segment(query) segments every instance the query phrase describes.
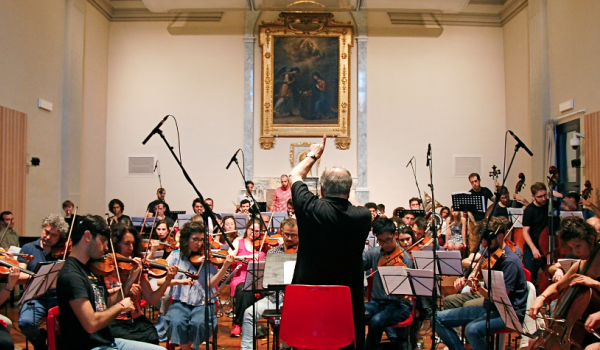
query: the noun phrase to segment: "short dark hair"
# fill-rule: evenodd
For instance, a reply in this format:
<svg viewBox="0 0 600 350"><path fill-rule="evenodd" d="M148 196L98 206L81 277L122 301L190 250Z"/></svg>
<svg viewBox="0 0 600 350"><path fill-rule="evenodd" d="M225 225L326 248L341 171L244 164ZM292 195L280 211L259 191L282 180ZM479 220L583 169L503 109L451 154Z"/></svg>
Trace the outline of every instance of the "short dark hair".
<svg viewBox="0 0 600 350"><path fill-rule="evenodd" d="M115 249L117 253L120 253L119 249L119 245L125 235L129 233L133 235L134 239L134 246L132 256L137 258L140 254L141 250L141 239L140 235L138 231L135 227L123 224L117 224L112 227L112 238Z"/></svg>
<svg viewBox="0 0 600 350"><path fill-rule="evenodd" d="M155 207L162 204L166 209L166 202L162 200L158 200L154 202L154 208L157 208Z"/></svg>
<svg viewBox="0 0 600 350"><path fill-rule="evenodd" d="M287 202L287 204L292 206L293 208L294 204L293 206L293 201L291 197Z"/></svg>
<svg viewBox="0 0 600 350"><path fill-rule="evenodd" d="M425 218L421 217L417 217L415 220L414 225L415 225L420 229L421 229L425 230L427 227L427 221Z"/></svg>
<svg viewBox="0 0 600 350"><path fill-rule="evenodd" d="M204 234L204 225L199 222L192 222L190 221L183 226L180 232L180 250L183 255L188 258L190 257L191 253L189 246L189 239L191 235L196 233L200 233Z"/></svg>
<svg viewBox="0 0 600 350"><path fill-rule="evenodd" d="M420 204L420 202L421 202L419 198L415 197L413 197L409 199L409 206L412 202L416 202L415 201Z"/></svg>
<svg viewBox="0 0 600 350"><path fill-rule="evenodd" d="M65 200L62 204L62 207L63 209L67 207L68 206L74 207L74 203L73 202L69 200Z"/></svg>
<svg viewBox="0 0 600 350"><path fill-rule="evenodd" d="M12 212L8 211L4 211L0 213L0 220L4 221L4 217L5 215L9 215L13 214Z"/></svg>
<svg viewBox="0 0 600 350"><path fill-rule="evenodd" d="M250 201L248 199L244 199L240 202L240 206L241 206L247 203L248 204L250 204Z"/></svg>
<svg viewBox="0 0 600 350"><path fill-rule="evenodd" d="M506 230L506 226L504 221L497 217L493 217L489 220L489 224L485 220L478 223L480 230L481 238L487 241L491 241L501 234L505 234Z"/></svg>
<svg viewBox="0 0 600 350"><path fill-rule="evenodd" d="M250 185L250 184L254 185L254 182L250 180L245 182L246 185Z"/></svg>
<svg viewBox="0 0 600 350"><path fill-rule="evenodd" d="M109 239L110 237L110 229L108 225L105 220L101 217L97 215L85 215L78 221L71 235L71 239L74 245L78 244L86 231L89 231L94 239L95 239L97 235L101 235Z"/></svg>
<svg viewBox="0 0 600 350"><path fill-rule="evenodd" d="M505 186L501 186L499 190L499 194L500 196L505 195L506 195L510 194L508 188Z"/></svg>
<svg viewBox="0 0 600 350"><path fill-rule="evenodd" d="M118 204L121 208L121 212L125 211L124 210L124 205L122 201L118 199L113 199L109 202L108 207L109 211L113 214L115 214L113 210L113 206L116 204Z"/></svg>
<svg viewBox="0 0 600 350"><path fill-rule="evenodd" d="M569 198L574 199L576 204L578 204L580 200L581 197L578 193L574 192L570 192L564 196L566 197L564 198Z"/></svg>
<svg viewBox="0 0 600 350"><path fill-rule="evenodd" d="M404 212L402 214L402 218L406 217L404 216L411 214L409 215L413 215L413 217L416 217L415 213L411 210L404 210Z"/></svg>
<svg viewBox="0 0 600 350"><path fill-rule="evenodd" d="M165 190L165 189L161 187L162 188L158 188L157 191L157 193L162 194Z"/></svg>
<svg viewBox="0 0 600 350"><path fill-rule="evenodd" d="M394 234L396 230L396 227L391 219L385 218L380 218L373 223L373 234L377 236L382 234L385 233L389 233Z"/></svg>
<svg viewBox="0 0 600 350"><path fill-rule="evenodd" d="M578 217L567 217L561 221L559 234L563 244L567 244L567 242L575 240L584 240L592 247L594 247L597 241L597 233L593 226L592 226L583 219Z"/></svg>
<svg viewBox="0 0 600 350"><path fill-rule="evenodd" d="M531 186L531 194L535 196L537 192L541 191L542 190L547 190L545 183L537 182L532 185Z"/></svg>
<svg viewBox="0 0 600 350"><path fill-rule="evenodd" d="M208 201L209 201L213 202L214 205L214 201L212 198L207 198L206 197L205 202Z"/></svg>
<svg viewBox="0 0 600 350"><path fill-rule="evenodd" d="M394 216L390 219L397 224L397 227L399 227L403 225L404 225L404 223L401 219L401 218L397 216Z"/></svg>
<svg viewBox="0 0 600 350"><path fill-rule="evenodd" d="M381 211L385 211L385 205L383 204L378 204L377 206L377 210Z"/></svg>
<svg viewBox="0 0 600 350"><path fill-rule="evenodd" d="M480 175L477 173L471 173L468 178L469 180L473 177L476 177L479 181L480 179Z"/></svg>
<svg viewBox="0 0 600 350"><path fill-rule="evenodd" d="M192 204L192 208L196 205L194 204L200 203L201 205L202 201L199 199L201 198L197 198L193 200Z"/></svg>
<svg viewBox="0 0 600 350"><path fill-rule="evenodd" d="M368 202L363 206L369 209L373 209L377 210L377 206L376 203L370 202Z"/></svg>

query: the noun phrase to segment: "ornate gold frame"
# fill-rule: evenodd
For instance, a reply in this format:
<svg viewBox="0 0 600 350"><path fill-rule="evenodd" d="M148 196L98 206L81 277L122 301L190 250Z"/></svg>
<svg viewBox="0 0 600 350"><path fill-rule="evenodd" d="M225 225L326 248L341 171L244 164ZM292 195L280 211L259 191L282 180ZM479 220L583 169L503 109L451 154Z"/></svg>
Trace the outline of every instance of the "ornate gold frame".
<svg viewBox="0 0 600 350"><path fill-rule="evenodd" d="M274 145L275 137L320 137L324 134L336 137L336 144L338 149L347 150L350 144L350 49L353 45L353 28L351 23L342 23L334 21L332 13L292 13L282 12L279 19L273 22L263 23L259 29L259 44L262 49L262 68L261 83L262 87L261 106L261 129L260 144L262 149L271 149ZM274 124L273 114L274 66L274 40L275 36L294 37L300 36L323 37L339 37L339 43L338 58L339 62L338 73L338 124L317 124L313 125L291 124Z"/></svg>
<svg viewBox="0 0 600 350"><path fill-rule="evenodd" d="M296 165L294 161L295 159L295 148L299 146L309 146L313 144L313 142L300 142L296 143L292 143L290 146L290 164L293 169ZM314 166L316 174L311 174L311 176L318 177L319 175L320 158L319 158ZM308 148L305 153L309 152ZM304 159L300 159L301 162Z"/></svg>

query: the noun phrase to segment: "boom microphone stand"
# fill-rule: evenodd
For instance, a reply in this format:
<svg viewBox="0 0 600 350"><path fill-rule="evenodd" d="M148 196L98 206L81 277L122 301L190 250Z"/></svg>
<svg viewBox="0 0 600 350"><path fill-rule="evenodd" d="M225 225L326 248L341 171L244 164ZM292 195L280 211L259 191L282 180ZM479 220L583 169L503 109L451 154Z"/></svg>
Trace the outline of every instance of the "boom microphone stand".
<svg viewBox="0 0 600 350"><path fill-rule="evenodd" d="M206 204L204 198L191 179L180 160L175 153L173 147L168 142L160 128L169 116L166 116L151 132L143 142L144 145L154 134L159 134L174 158L181 169L184 176L195 192L201 203L205 209L205 214L212 219L216 226L221 232L225 232L217 220L215 215L211 208ZM206 350L210 350L209 339L210 329L212 321L212 317L209 317L210 297L208 281L209 279L208 275L209 271L208 265L206 266L204 275L205 283L205 329L207 337L206 342ZM208 235L204 234L204 245L205 253L207 253L208 241ZM230 248L233 245L225 233L223 236ZM205 264L211 264L207 257L209 255L205 255Z"/></svg>
<svg viewBox="0 0 600 350"><path fill-rule="evenodd" d="M237 157L238 149L230 161L226 169L228 169L232 162L236 162L235 163L244 182L245 189L247 193L249 193L252 200L252 207L250 211L252 219L252 227L254 226L254 222L258 220L259 223L264 230L266 236L268 233L268 228L261 215L259 220L256 217L256 215L260 215L260 211L258 207L257 202L254 197L252 192L249 189L248 185L246 181L245 175L239 164ZM252 332L253 330L253 350L256 350L257 346L256 306L254 302L252 305L253 323ZM253 296L256 295L256 288L257 278L258 274L254 274L252 278L251 292ZM254 248L252 252L253 261L257 261L255 254L256 254L256 250Z"/></svg>
<svg viewBox="0 0 600 350"><path fill-rule="evenodd" d="M413 161L415 159L414 155L406 166L411 165L415 182L418 192L421 204L422 206L423 204L423 210L426 210L425 205L423 201L422 196L418 182L416 175L416 171ZM435 212L435 202L432 202L434 209L433 211Z"/></svg>
<svg viewBox="0 0 600 350"><path fill-rule="evenodd" d="M438 242L437 229L435 219L432 222L431 227L433 234L433 262L434 266L433 271L433 283L432 300L431 311L435 321L438 298L437 293L437 277L436 266L438 266L437 248ZM435 213L435 199L433 181L433 168L432 155L431 144L428 145L427 159L426 166L429 168L430 182L428 185L431 191L431 198L433 209L433 213ZM432 350L436 350L436 334L435 330L436 326L436 322L431 322L432 336ZM415 178L416 181L416 175Z"/></svg>

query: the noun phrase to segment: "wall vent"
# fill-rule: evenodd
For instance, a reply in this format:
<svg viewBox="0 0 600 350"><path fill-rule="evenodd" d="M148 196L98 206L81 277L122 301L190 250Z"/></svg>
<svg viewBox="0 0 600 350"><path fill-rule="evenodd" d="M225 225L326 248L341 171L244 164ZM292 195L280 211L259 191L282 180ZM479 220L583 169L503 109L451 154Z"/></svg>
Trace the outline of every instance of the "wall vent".
<svg viewBox="0 0 600 350"><path fill-rule="evenodd" d="M154 156L128 156L128 175L133 176L144 176L153 175L154 172L155 158Z"/></svg>
<svg viewBox="0 0 600 350"><path fill-rule="evenodd" d="M478 155L453 155L453 160L452 164L453 168L453 177L466 177L472 173L477 173L481 175L482 167L482 156Z"/></svg>

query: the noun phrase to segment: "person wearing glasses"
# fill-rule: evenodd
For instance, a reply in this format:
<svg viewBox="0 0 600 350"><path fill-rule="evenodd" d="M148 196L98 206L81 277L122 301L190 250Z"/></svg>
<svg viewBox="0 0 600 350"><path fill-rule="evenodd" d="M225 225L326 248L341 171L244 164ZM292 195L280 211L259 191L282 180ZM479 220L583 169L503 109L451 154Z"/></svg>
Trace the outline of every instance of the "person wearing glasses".
<svg viewBox="0 0 600 350"><path fill-rule="evenodd" d="M525 208L523 215L523 235L526 243L524 247L523 256L523 263L526 269L531 272L531 280L536 282L539 269L545 270L546 264L546 258L542 255L539 240L542 231L547 228L548 218L548 201L546 185L540 182L536 182L531 187L531 191L534 201Z"/></svg>
<svg viewBox="0 0 600 350"><path fill-rule="evenodd" d="M270 292L266 297L259 300L255 303L255 312L253 313L252 307L247 307L243 313L243 320L241 344L241 350L251 350L253 346L252 339L253 332L252 327L261 316L266 309L276 309L277 298L275 292ZM286 219L281 222L280 232L281 232L283 239L283 244L275 247L269 250L268 254L275 254L296 253L299 242L298 229L296 219ZM281 307L283 303L283 292L280 292L279 301L279 307Z"/></svg>
<svg viewBox="0 0 600 350"><path fill-rule="evenodd" d="M244 310L253 304L257 300L255 295L250 291L245 291L243 287L245 283L247 272L247 265L243 264L241 268L236 272L230 282L231 296L235 296L235 307L236 313L234 321L234 325L231 332L231 337L239 337L241 332L241 327L243 322ZM254 259L260 261L264 260L266 253L257 251L260 247L255 250L255 244L258 240L258 245L260 245L261 234L263 234L261 223L257 220L249 220L244 235L232 242L233 246L230 250L229 254L236 257L250 260ZM240 262L235 263L240 265Z"/></svg>
<svg viewBox="0 0 600 350"><path fill-rule="evenodd" d="M209 263L203 263L198 268L190 262L190 257L195 254L202 253L204 249L204 224L196 222L187 222L180 232L180 251L173 252L167 259L169 266L176 266L182 270L198 273L199 277L193 284L179 284L171 286L170 294L172 302L165 317L167 328L167 334L170 339L171 343L179 345L181 350L198 349L201 343L208 340L211 334L205 334L205 290L204 277L205 269L208 269L210 294L215 293L215 288L223 278L229 267L234 261L233 256L228 256L222 267L218 272L215 266ZM212 321L212 327L208 332L214 332L217 326L216 308L211 303L209 311ZM175 276L175 280L185 280L186 276L179 271Z"/></svg>

